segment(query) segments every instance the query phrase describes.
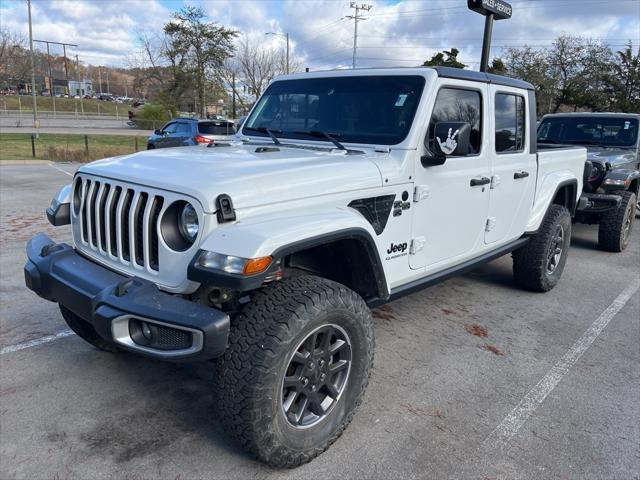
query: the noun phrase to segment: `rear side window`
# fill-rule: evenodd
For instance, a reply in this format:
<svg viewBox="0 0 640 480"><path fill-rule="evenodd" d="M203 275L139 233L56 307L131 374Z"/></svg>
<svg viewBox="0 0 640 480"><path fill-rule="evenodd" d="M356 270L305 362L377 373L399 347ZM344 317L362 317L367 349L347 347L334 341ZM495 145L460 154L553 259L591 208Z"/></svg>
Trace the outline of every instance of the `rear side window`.
<svg viewBox="0 0 640 480"><path fill-rule="evenodd" d="M470 142L470 149L468 153L472 155L479 153L481 148L482 128L482 98L480 92L468 89L450 88L442 88L438 93L429 125L428 138L428 145L431 152L435 151L433 144L435 141L435 127L438 122L466 122L471 125Z"/></svg>
<svg viewBox="0 0 640 480"><path fill-rule="evenodd" d="M518 95L498 93L495 98L495 149L497 153L513 153L524 151L525 131L524 97Z"/></svg>
<svg viewBox="0 0 640 480"><path fill-rule="evenodd" d="M207 122L205 123L198 123L198 129L200 134L211 135L232 135L235 133L234 124L231 122Z"/></svg>

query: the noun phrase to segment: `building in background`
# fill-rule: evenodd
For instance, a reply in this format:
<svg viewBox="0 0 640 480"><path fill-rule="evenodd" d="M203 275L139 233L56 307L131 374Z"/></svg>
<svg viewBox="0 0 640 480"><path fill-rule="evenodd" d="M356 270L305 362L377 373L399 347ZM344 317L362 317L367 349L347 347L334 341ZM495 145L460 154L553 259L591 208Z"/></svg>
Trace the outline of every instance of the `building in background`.
<svg viewBox="0 0 640 480"><path fill-rule="evenodd" d="M93 85L91 79L84 79L78 83L78 81L70 80L68 85L69 91L69 95L72 97L77 95L81 96L88 95L94 95Z"/></svg>

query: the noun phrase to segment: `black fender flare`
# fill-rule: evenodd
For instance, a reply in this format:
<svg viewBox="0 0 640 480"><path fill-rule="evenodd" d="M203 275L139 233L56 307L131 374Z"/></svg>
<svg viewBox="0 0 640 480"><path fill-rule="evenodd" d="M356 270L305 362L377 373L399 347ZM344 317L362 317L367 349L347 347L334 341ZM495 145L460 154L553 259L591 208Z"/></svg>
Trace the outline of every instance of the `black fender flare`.
<svg viewBox="0 0 640 480"><path fill-rule="evenodd" d="M601 184L601 188L606 192L618 191L623 190L628 190L634 180L640 179L640 171L629 169L614 169L607 172ZM638 186L640 182L637 182L636 189L634 193L638 194ZM611 184L606 184L607 180L611 182Z"/></svg>
<svg viewBox="0 0 640 480"><path fill-rule="evenodd" d="M573 195L566 200L568 204L565 204L573 218L575 216L576 210L578 203L578 181L575 179L570 179L559 183L552 197L552 202L547 206L547 211L554 202L558 195L561 190L567 187L572 187Z"/></svg>
<svg viewBox="0 0 640 480"><path fill-rule="evenodd" d="M197 261L202 251L198 251L188 268L188 278L194 281L210 284L220 288L226 288L238 291L249 291L259 288L263 283L266 277L273 273L273 267L277 268L279 262L289 255L315 247L341 240L356 240L361 244L371 265L374 277L378 299L386 300L389 296L383 265L374 240L369 232L362 228L354 227L324 234L280 246L272 254L274 261L268 270L260 274L246 276L205 269L198 265Z"/></svg>

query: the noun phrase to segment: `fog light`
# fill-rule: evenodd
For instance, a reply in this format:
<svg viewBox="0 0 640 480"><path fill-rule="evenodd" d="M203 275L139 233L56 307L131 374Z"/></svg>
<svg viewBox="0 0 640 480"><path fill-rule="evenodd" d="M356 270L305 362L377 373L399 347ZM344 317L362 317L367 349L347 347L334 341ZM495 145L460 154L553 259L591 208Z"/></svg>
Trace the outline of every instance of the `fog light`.
<svg viewBox="0 0 640 480"><path fill-rule="evenodd" d="M146 340L151 341L152 339L152 334L151 330L149 326L146 322L141 322L141 330L143 335Z"/></svg>

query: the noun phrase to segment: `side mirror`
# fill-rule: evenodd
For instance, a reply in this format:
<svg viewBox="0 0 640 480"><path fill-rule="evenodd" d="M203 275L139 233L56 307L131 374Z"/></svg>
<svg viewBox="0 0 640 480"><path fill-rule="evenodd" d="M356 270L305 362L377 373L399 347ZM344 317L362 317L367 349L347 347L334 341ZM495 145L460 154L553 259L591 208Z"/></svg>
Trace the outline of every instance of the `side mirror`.
<svg viewBox="0 0 640 480"><path fill-rule="evenodd" d="M470 150L470 141L471 125L467 122L438 122L435 126L432 138L428 138L427 148L431 153L420 158L424 167L441 165L445 163L447 156L463 156L468 154Z"/></svg>
<svg viewBox="0 0 640 480"><path fill-rule="evenodd" d="M160 135L162 134L161 130L157 129L155 131L154 129L154 134L156 135Z"/></svg>

